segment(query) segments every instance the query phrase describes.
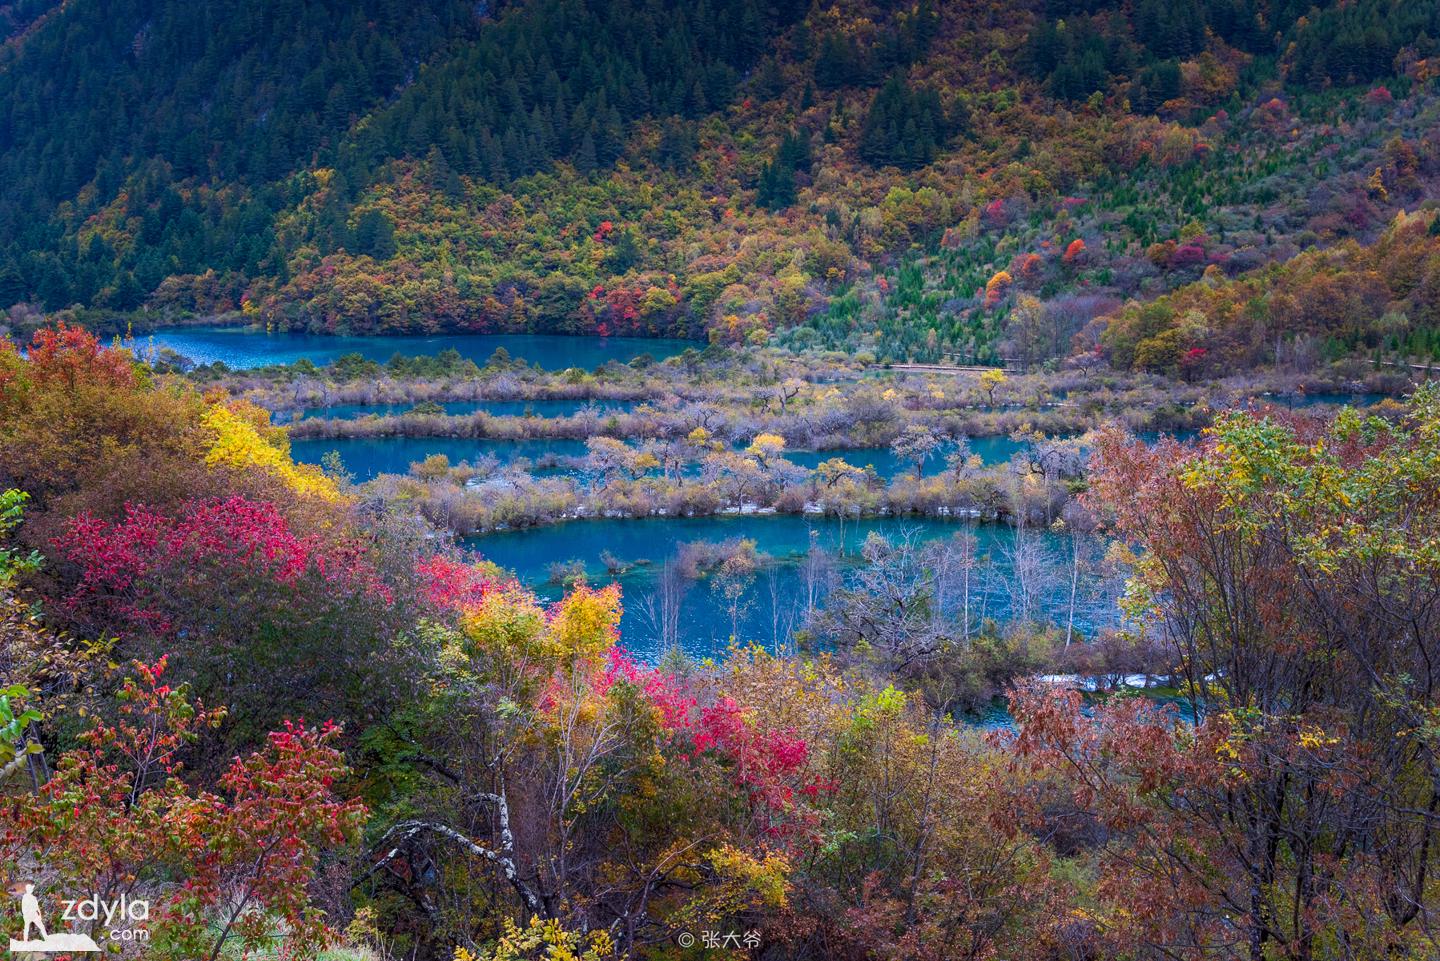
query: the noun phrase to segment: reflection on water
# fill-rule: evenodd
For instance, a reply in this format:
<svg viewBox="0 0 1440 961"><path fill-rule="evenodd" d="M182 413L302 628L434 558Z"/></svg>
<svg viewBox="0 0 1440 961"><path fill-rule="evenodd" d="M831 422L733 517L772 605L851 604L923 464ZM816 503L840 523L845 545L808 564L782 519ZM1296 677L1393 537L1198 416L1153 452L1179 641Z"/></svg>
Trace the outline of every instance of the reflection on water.
<svg viewBox="0 0 1440 961"><path fill-rule="evenodd" d="M318 464L328 451L339 452L346 470L360 483L383 473L406 473L410 465L437 453L446 455L452 464L492 456L504 465L522 457L532 460L545 455L584 457L587 452L585 441L575 439L501 440L418 437L379 437L375 438L299 438L292 442L292 454L298 462ZM913 465L900 459L887 447L816 451L789 451L784 457L799 466L812 470L826 459L839 458L855 467L873 466L878 476L888 479L913 470ZM1023 445L1006 437L973 438L969 443L970 451L987 466L1007 462ZM944 457L935 457L925 464L925 473L932 475L945 468Z"/></svg>
<svg viewBox="0 0 1440 961"><path fill-rule="evenodd" d="M591 369L610 361L626 363L646 353L659 360L702 345L688 340L627 337L574 337L534 334L488 334L406 335L375 337L312 334L299 332L268 333L252 328L222 327L189 327L157 331L151 336L137 338L136 350L144 357L153 349L171 349L200 365L219 361L236 370L308 359L319 366L348 354L358 354L368 360L384 363L397 354L405 356L433 356L447 350L456 350L462 357L483 364L498 348L550 371L576 367Z"/></svg>
<svg viewBox="0 0 1440 961"><path fill-rule="evenodd" d="M530 416L546 418L568 417L590 409L601 415L631 411L641 403L634 400L600 400L556 398L527 400L440 401L434 403L447 416L463 416L483 411L493 416ZM404 403L348 404L306 408L293 413L279 412L273 416L278 424L292 419L317 418L349 420L371 416L386 417L403 415L417 407L417 401Z"/></svg>
<svg viewBox="0 0 1440 961"><path fill-rule="evenodd" d="M326 452L339 451L346 470L362 483L382 473L406 473L410 465L434 454L445 454L453 465L465 460L472 463L482 458L494 457L502 463L508 463L522 457L532 460L548 455L581 457L586 455L585 441L572 439L504 440L437 438L384 437L380 438L297 439L292 442L292 455L297 462L319 464Z"/></svg>
<svg viewBox="0 0 1440 961"><path fill-rule="evenodd" d="M665 566L685 543L752 539L758 551L772 559L745 582L737 605L721 580L709 575L685 583L678 605L678 640L688 654L698 657L721 655L734 640L778 649L804 623L813 598L817 605L858 560L858 553L868 535L876 532L896 543L907 537L919 541L969 534L975 538L979 562L971 575L968 596L972 621L988 617L1003 621L1011 612L1017 587L1012 578L1017 551L1023 553L1031 588L1044 579L1043 568L1059 573L1069 555L1068 541L1047 531L1016 532L1000 525L977 525L918 518L874 518L858 520L794 515L577 520L553 526L488 534L467 540L467 546L552 598L564 590L552 580L558 566L568 574L581 569L592 585L619 581L626 597L621 631L627 647L646 659L659 656L663 637ZM1083 577L1085 606L1077 612L1077 625L1086 630L1111 621L1114 600ZM1059 576L1035 592L1040 607L1061 619L1069 598L1068 579ZM957 613L968 597L958 585L940 600L948 613ZM812 544L828 555L827 566L819 567L806 559Z"/></svg>
<svg viewBox="0 0 1440 961"><path fill-rule="evenodd" d="M827 459L838 458L853 466L861 468L872 467L878 476L888 479L906 473L914 473L914 463L901 459L890 447L870 447L828 450L792 450L785 453L785 458L801 467L812 470ZM1007 462L1024 447L1023 443L1003 435L971 438L966 443L972 455L979 457L984 465L988 466ZM946 457L954 448L943 445L923 466L924 475L934 475L946 469Z"/></svg>

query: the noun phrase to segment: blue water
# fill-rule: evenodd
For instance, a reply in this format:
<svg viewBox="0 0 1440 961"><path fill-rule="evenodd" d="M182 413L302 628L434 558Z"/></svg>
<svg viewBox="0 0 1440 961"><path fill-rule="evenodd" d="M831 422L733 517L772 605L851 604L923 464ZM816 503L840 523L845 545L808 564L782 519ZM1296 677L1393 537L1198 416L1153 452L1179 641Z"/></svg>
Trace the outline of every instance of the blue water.
<svg viewBox="0 0 1440 961"><path fill-rule="evenodd" d="M856 468L873 467L878 476L887 479L906 473L914 473L913 464L897 457L889 447L871 447L829 450L790 450L785 452L784 458L811 471L828 459L839 458ZM987 466L1008 462L1012 456L1023 448L1023 444L1003 435L969 438L968 445L972 454L981 458L983 464ZM923 475L930 476L940 473L947 467L945 458L954 448L947 446L942 448L923 465Z"/></svg>
<svg viewBox="0 0 1440 961"><path fill-rule="evenodd" d="M513 359L522 358L551 371L573 367L592 369L612 360L625 363L647 353L659 360L702 345L689 340L627 337L574 337L541 334L407 335L379 337L310 334L298 332L268 333L251 328L191 327L162 330L148 337L137 338L136 350L145 357L152 347L171 349L200 365L219 361L236 370L292 362L305 358L320 366L350 353L382 364L398 353L405 356L431 356L453 348L463 357L483 365L496 349L503 347Z"/></svg>
<svg viewBox="0 0 1440 961"><path fill-rule="evenodd" d="M1279 394L1262 396L1254 399L1281 407L1304 407L1320 405L1346 405L1356 407L1366 407L1375 405L1386 399L1390 395L1370 393L1358 393L1354 394L1332 393L1300 394Z"/></svg>
<svg viewBox="0 0 1440 961"><path fill-rule="evenodd" d="M1163 437L1168 437L1183 443L1188 443L1201 437L1202 431L1198 429L1182 429L1178 430L1154 431L1140 431L1135 434L1136 438L1147 444L1153 445Z"/></svg>
<svg viewBox="0 0 1440 961"><path fill-rule="evenodd" d="M548 455L577 457L586 455L585 442L580 440L552 439L514 441L447 438L420 438L387 437L383 438L299 439L292 441L292 455L296 462L318 464L328 451L338 451L346 470L360 483L383 473L405 474L412 463L421 461L431 454L445 454L453 465L465 461L473 463L482 458L494 457L505 465L523 457L533 461Z"/></svg>
<svg viewBox="0 0 1440 961"><path fill-rule="evenodd" d="M533 400L449 401L437 402L446 414L452 416L473 414L482 411L497 416L567 417L588 409L593 409L602 414L627 412L640 405L638 400L538 399ZM416 406L415 402L391 404L341 404L332 406L307 408L297 412L299 418L357 419L368 416L397 416L408 412ZM292 419L283 412L275 417L277 422Z"/></svg>
<svg viewBox="0 0 1440 961"><path fill-rule="evenodd" d="M579 520L560 525L488 534L468 539L466 545L549 597L558 597L564 589L552 581L552 565L580 561L592 586L619 581L625 602L621 633L625 647L642 657L654 659L661 651L663 636L651 611L660 572L682 543L750 539L773 561L763 566L744 590L735 641L775 648L804 623L806 580L801 561L812 543L842 558L835 575L841 579L867 536L874 531L895 541L908 534L923 541L968 532L978 538L977 552L988 559L971 577L971 614L1004 619L1011 605L1005 579L1009 567L1006 551L1014 546L1015 532L998 525L971 525L935 520L884 518L857 520L789 515ZM723 654L733 639L730 606L712 576L689 582L681 602L678 635L682 649L695 658ZM1059 577L1057 589L1043 603L1057 617L1063 617L1069 582ZM1033 532L1024 536L1039 538L1058 566L1066 547L1054 534ZM1111 620L1114 610L1107 605L1081 612L1076 623L1093 625ZM618 576L608 573L602 554L630 567ZM951 612L961 603L958 588L944 600ZM1081 591L1081 597L1094 597L1094 591Z"/></svg>
<svg viewBox="0 0 1440 961"><path fill-rule="evenodd" d="M1189 699L1156 693L1148 693L1141 687L1122 687L1117 690L1109 690L1101 694L1085 693L1081 713L1087 717L1093 717L1099 704L1105 699L1120 697L1145 697L1154 704L1169 711L1174 721L1192 725L1196 723L1197 713L1195 706ZM959 715L958 719L970 726L989 731L1018 732L1018 725L1007 704L1003 699L996 699L979 711ZM1205 714L1203 709L1198 713Z"/></svg>
<svg viewBox="0 0 1440 961"><path fill-rule="evenodd" d="M409 465L435 453L444 453L454 465L462 460L473 461L482 456L492 456L505 465L521 457L533 460L547 454L582 458L587 452L584 440L487 440L421 437L380 437L376 438L340 438L298 439L292 442L292 454L298 462L318 464L328 451L338 451L347 471L360 483L383 473L407 473ZM818 451L789 451L785 457L800 466L811 470L825 460L838 457L855 467L873 466L880 478L888 479L913 470L911 465L896 458L888 447ZM1006 437L987 437L971 439L970 448L987 466L1006 462L1022 446ZM934 457L925 466L925 474L933 475L946 468L943 457ZM686 475L695 476L700 468L692 464Z"/></svg>

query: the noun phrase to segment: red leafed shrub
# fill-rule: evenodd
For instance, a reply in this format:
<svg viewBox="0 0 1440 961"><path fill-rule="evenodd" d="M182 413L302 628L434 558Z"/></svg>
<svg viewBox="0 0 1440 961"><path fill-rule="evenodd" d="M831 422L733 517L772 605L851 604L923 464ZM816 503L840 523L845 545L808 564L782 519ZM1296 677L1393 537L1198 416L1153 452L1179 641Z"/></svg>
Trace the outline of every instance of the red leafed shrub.
<svg viewBox="0 0 1440 961"><path fill-rule="evenodd" d="M215 590L242 577L258 576L280 586L295 587L304 579L319 582L328 590L389 599L389 592L356 544L329 545L313 534L298 535L274 506L235 495L227 499L189 504L174 518L140 505L126 505L124 520L111 524L85 513L71 520L65 533L54 541L62 557L79 566L79 583L66 602L72 613L115 614L120 619L164 633L186 609L174 603L176 583L211 574Z"/></svg>
<svg viewBox="0 0 1440 961"><path fill-rule="evenodd" d="M996 198L986 205L982 212L982 218L986 226L996 229L1004 228L1009 222L1010 217L1005 200L1001 198Z"/></svg>
<svg viewBox="0 0 1440 961"><path fill-rule="evenodd" d="M617 682L622 681L640 689L658 713L662 725L670 732L686 730L692 725L696 699L685 691L677 679L660 670L639 665L626 651L617 647L611 651L610 660L598 687L602 694Z"/></svg>
<svg viewBox="0 0 1440 961"><path fill-rule="evenodd" d="M69 326L62 321L53 328L43 328L35 332L28 353L30 375L37 383L72 388L80 385L125 388L135 385L135 376L128 357L123 353L102 347L95 336L83 328Z"/></svg>
<svg viewBox="0 0 1440 961"><path fill-rule="evenodd" d="M1015 256L1010 267L1012 276L1027 284L1032 284L1037 281L1042 267L1042 260L1040 256L1032 252L1028 252Z"/></svg>
<svg viewBox="0 0 1440 961"><path fill-rule="evenodd" d="M383 548L370 549L345 535L339 524L307 532L293 526L273 505L238 497L186 502L172 514L132 503L115 523L85 513L72 519L54 543L54 570L61 580L49 608L70 631L89 637L115 637L122 657L148 659L173 650L198 693L212 701L224 700L236 711L237 723L227 730L241 745L252 745L289 714L302 713L366 718L392 698L406 696L395 669L401 655L392 640L411 618L415 599L405 577L383 578L376 564L384 562Z"/></svg>
<svg viewBox="0 0 1440 961"><path fill-rule="evenodd" d="M607 327L611 333L630 333L638 330L637 323L641 314L641 302L645 291L641 288L628 288L621 287L611 289L604 294L599 312L599 322Z"/></svg>
<svg viewBox="0 0 1440 961"><path fill-rule="evenodd" d="M734 786L743 790L754 812L770 834L785 834L795 825L775 820L775 816L797 814L797 793L812 799L828 786L811 773L809 744L791 730L762 727L739 702L725 695L711 705L698 709L697 701L680 680L662 670L639 665L624 651L616 647L596 688L603 694L619 681L637 688L655 709L664 728L676 736L680 748L694 760L706 755L721 763Z"/></svg>
<svg viewBox="0 0 1440 961"><path fill-rule="evenodd" d="M1070 242L1066 248L1061 260L1068 265L1076 263L1084 254L1086 250L1085 242L1078 238Z"/></svg>
<svg viewBox="0 0 1440 961"><path fill-rule="evenodd" d="M771 814L792 809L797 791L813 796L819 788L818 782L806 776L809 759L809 747L806 741L787 730L762 729L751 720L741 706L730 697L723 697L715 704L701 710L693 728L692 745L696 755L714 751L730 768L733 784L747 791L752 807ZM771 831L782 832L783 826L771 826Z"/></svg>
<svg viewBox="0 0 1440 961"><path fill-rule="evenodd" d="M289 722L270 734L258 751L234 759L212 791L190 787L180 776L182 751L207 728L218 725L225 714L190 703L186 689L165 683L166 657L150 664L135 662L133 675L124 680L114 721L95 720L80 738L80 746L57 759L54 776L36 792L13 795L0 822L0 859L9 864L24 862L32 876L54 878L51 887L61 891L83 891L112 902L122 895L147 901L147 958L214 958L226 950L244 953L267 943L277 928L286 930L286 958L312 958L333 938L307 895L321 850L357 840L366 812L363 803L336 798L332 786L348 772L333 743L340 731L330 723L317 729ZM87 933L103 944L108 934L103 913Z"/></svg>
<svg viewBox="0 0 1440 961"><path fill-rule="evenodd" d="M1204 262L1206 258L1204 243L1198 240L1193 240L1175 248L1169 257L1169 266L1177 269L1195 266Z"/></svg>
<svg viewBox="0 0 1440 961"><path fill-rule="evenodd" d="M480 602L494 585L493 579L475 566L437 555L421 562L416 568L421 578L425 599L439 608L458 611Z"/></svg>

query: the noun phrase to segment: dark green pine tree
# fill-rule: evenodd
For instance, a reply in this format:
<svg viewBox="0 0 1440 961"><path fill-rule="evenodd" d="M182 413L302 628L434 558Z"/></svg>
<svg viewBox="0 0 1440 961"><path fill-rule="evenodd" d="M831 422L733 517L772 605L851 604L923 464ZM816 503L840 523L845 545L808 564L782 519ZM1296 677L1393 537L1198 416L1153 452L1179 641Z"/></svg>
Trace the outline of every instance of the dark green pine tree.
<svg viewBox="0 0 1440 961"><path fill-rule="evenodd" d="M776 163L797 171L809 173L812 163L811 145L809 137L803 133L793 131L782 140L777 150L775 158Z"/></svg>
<svg viewBox="0 0 1440 961"><path fill-rule="evenodd" d="M605 268L615 275L623 274L641 263L642 256L633 231L627 228L616 235L610 251L605 259Z"/></svg>
<svg viewBox="0 0 1440 961"><path fill-rule="evenodd" d="M455 201L462 199L464 195L464 185L454 168L449 163L444 152L437 146L432 146L426 160L427 181L431 188L443 194L448 200Z"/></svg>
<svg viewBox="0 0 1440 961"><path fill-rule="evenodd" d="M797 197L797 185L794 169L771 161L763 167L757 187L757 202L760 206L770 210L779 210L793 205Z"/></svg>
<svg viewBox="0 0 1440 961"><path fill-rule="evenodd" d="M368 255L379 261L388 260L396 254L393 224L385 214L377 209L371 208L362 213L358 219L354 233L354 253Z"/></svg>
<svg viewBox="0 0 1440 961"><path fill-rule="evenodd" d="M821 42L814 69L814 81L820 88L829 89L864 83L869 79L870 71L863 52L853 37L837 34L829 34Z"/></svg>
<svg viewBox="0 0 1440 961"><path fill-rule="evenodd" d="M592 133L587 130L581 139L580 147L576 153L574 161L574 165L578 173L587 176L595 172L599 166L595 139Z"/></svg>
<svg viewBox="0 0 1440 961"><path fill-rule="evenodd" d="M656 162L665 168L681 172L687 171L691 166L696 149L695 136L690 126L679 117L670 117L663 123L656 154Z"/></svg>
<svg viewBox="0 0 1440 961"><path fill-rule="evenodd" d="M936 92L927 88L913 89L898 75L891 78L877 93L863 122L858 147L862 159L877 166L892 165L906 170L929 164L949 138L952 125Z"/></svg>
<svg viewBox="0 0 1440 961"><path fill-rule="evenodd" d="M605 112L603 121L596 125L595 142L597 162L608 168L613 165L623 155L625 144L625 129L617 108L611 107Z"/></svg>
<svg viewBox="0 0 1440 961"><path fill-rule="evenodd" d="M784 75L777 60L772 57L765 60L753 81L755 93L764 100L772 100L778 97L785 89Z"/></svg>
<svg viewBox="0 0 1440 961"><path fill-rule="evenodd" d="M71 277L64 265L55 256L48 256L43 260L36 292L44 307L50 310L58 310L70 306L75 300Z"/></svg>
<svg viewBox="0 0 1440 961"><path fill-rule="evenodd" d="M132 272L126 271L121 274L119 281L109 299L109 305L115 309L128 311L137 309L142 306L146 294Z"/></svg>
<svg viewBox="0 0 1440 961"><path fill-rule="evenodd" d="M0 309L4 309L24 301L28 293L28 289L23 276L14 262L8 260L0 265Z"/></svg>
<svg viewBox="0 0 1440 961"><path fill-rule="evenodd" d="M779 211L796 203L798 193L797 172L809 173L812 162L810 138L802 132L792 131L781 140L772 158L762 169L757 185L757 204L767 209Z"/></svg>

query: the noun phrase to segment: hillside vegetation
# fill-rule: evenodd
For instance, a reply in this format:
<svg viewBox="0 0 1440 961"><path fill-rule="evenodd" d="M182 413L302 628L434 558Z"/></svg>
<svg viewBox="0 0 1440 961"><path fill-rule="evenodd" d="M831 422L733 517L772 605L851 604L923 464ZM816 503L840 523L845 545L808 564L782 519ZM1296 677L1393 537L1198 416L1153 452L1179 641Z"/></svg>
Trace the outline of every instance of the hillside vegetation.
<svg viewBox="0 0 1440 961"><path fill-rule="evenodd" d="M453 329L668 334L869 352L884 358L1034 365L1103 347L1095 320L1201 279L1236 278L1314 247L1373 242L1397 214L1432 204L1440 163L1434 59L1440 12L1427 4L1246 2L826 2L591 2L544 0L504 4L128 2L3 6L12 39L0 56L0 305L25 304L16 320L79 305L87 323L230 315L275 325L364 333ZM1366 350L1433 358L1434 327L1363 337ZM1293 353L1272 339L1248 360L1270 363Z"/></svg>

